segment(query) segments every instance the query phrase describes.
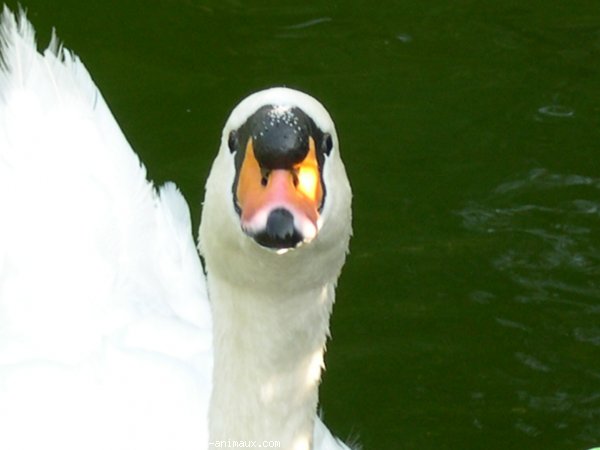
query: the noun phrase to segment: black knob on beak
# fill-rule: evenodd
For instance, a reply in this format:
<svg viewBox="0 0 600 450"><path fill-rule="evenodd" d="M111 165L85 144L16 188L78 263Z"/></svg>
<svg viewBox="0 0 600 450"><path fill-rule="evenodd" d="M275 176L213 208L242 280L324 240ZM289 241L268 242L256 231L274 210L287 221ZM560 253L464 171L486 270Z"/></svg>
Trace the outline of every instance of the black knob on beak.
<svg viewBox="0 0 600 450"><path fill-rule="evenodd" d="M281 208L277 208L270 212L267 221L265 229L254 236L255 241L262 246L274 249L283 249L296 247L303 239L299 231L295 228L294 224L293 215L287 209Z"/></svg>

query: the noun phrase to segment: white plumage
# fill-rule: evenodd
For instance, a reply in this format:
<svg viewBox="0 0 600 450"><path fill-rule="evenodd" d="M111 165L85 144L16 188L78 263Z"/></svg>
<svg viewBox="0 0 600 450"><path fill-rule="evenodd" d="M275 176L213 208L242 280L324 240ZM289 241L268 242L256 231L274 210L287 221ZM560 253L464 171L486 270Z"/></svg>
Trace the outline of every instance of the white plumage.
<svg viewBox="0 0 600 450"><path fill-rule="evenodd" d="M212 385L212 322L204 276L192 236L188 206L174 184L168 184L157 190L146 178L146 171L127 141L81 61L53 40L43 55L36 51L33 30L23 16L17 21L5 7L0 28L3 65L0 75L0 449L7 449L195 449L209 448L207 417ZM314 431L315 449L343 448L317 418Z"/></svg>

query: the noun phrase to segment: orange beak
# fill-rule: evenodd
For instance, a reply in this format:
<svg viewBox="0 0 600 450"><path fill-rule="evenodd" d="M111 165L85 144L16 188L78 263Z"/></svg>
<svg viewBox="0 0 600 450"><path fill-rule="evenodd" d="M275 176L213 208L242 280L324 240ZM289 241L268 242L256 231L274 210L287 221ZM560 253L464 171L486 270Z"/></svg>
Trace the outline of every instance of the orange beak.
<svg viewBox="0 0 600 450"><path fill-rule="evenodd" d="M319 210L323 200L323 188L316 153L314 139L309 137L309 150L304 160L292 168L267 170L261 168L255 156L252 138L248 140L244 159L241 165L236 193L237 204L240 209L242 227L246 233L253 235L263 232L267 227L270 214L276 210L284 210L291 214L294 229L284 232L290 234L297 233L300 241L308 241L315 237L318 231Z"/></svg>

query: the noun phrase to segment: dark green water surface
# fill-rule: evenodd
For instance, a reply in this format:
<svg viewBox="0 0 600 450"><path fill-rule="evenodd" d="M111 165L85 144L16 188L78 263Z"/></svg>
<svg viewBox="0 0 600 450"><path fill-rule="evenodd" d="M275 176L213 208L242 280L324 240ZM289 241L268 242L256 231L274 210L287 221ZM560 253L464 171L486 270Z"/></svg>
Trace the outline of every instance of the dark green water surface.
<svg viewBox="0 0 600 450"><path fill-rule="evenodd" d="M328 107L337 123L342 151L354 190L355 235L350 256L339 286L321 398L326 422L339 437L355 436L368 449L586 449L600 444L600 4L597 0L525 1L275 1L132 0L128 1L22 0L44 46L54 25L61 39L82 58L154 181L175 180L190 203L197 227L205 179L219 143L221 128L231 108L243 97L256 89L283 84L312 93Z"/></svg>

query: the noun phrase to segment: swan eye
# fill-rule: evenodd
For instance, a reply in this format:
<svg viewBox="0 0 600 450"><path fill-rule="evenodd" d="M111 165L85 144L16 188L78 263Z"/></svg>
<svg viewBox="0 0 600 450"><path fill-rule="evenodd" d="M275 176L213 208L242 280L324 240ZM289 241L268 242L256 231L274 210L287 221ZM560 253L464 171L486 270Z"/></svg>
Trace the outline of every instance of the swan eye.
<svg viewBox="0 0 600 450"><path fill-rule="evenodd" d="M235 153L239 148L239 142L238 135L237 131L234 130L230 132L228 140L228 146L231 153Z"/></svg>
<svg viewBox="0 0 600 450"><path fill-rule="evenodd" d="M333 141L331 135L327 133L324 137L324 153L327 155L329 155L333 147Z"/></svg>

